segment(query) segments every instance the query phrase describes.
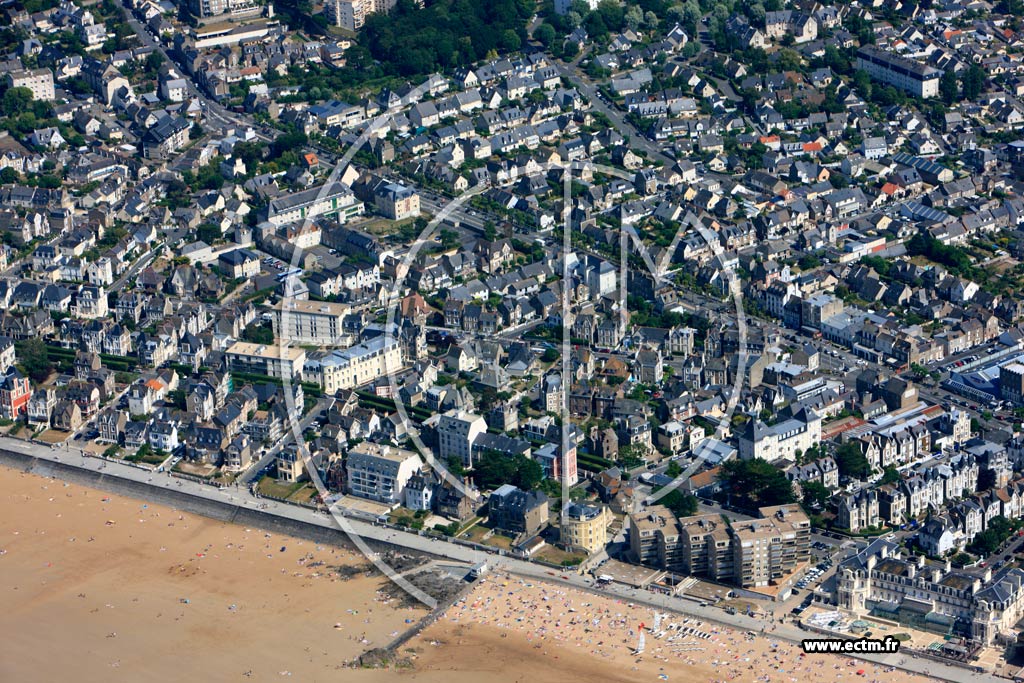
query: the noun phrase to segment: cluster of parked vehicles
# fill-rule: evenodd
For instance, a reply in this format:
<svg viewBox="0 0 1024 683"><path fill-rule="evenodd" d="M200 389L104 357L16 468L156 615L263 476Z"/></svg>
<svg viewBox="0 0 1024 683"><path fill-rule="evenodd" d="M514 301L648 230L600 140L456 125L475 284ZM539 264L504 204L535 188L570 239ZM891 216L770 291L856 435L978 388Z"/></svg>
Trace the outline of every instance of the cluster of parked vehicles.
<svg viewBox="0 0 1024 683"><path fill-rule="evenodd" d="M831 568L833 564L832 559L825 559L820 562L814 567L802 578L795 584L796 588L803 589L815 582Z"/></svg>

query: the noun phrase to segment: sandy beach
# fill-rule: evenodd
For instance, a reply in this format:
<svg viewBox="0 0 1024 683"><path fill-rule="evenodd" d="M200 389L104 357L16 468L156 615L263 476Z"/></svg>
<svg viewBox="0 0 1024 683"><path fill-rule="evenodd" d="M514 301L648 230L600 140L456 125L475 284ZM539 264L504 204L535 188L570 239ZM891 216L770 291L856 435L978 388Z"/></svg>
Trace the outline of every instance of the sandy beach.
<svg viewBox="0 0 1024 683"><path fill-rule="evenodd" d="M495 574L485 578L467 599L451 607L445 616L410 644L418 649L413 679L458 682L476 680L511 680L538 683L572 680L603 681L674 680L678 681L791 683L810 681L921 683L929 679L850 658L832 655L803 655L799 646L767 636L753 635L677 615L661 615L659 631L666 633L657 639L649 631L656 619L653 610L555 585ZM641 623L648 629L644 654L634 655Z"/></svg>
<svg viewBox="0 0 1024 683"><path fill-rule="evenodd" d="M783 683L817 681L901 683L928 679L835 655L803 656L797 645L672 615L656 617L652 610L557 585L498 574L487 575L470 593L397 653L412 665L398 670L353 670L344 664L371 648L383 646L425 614L423 609L402 608L382 590L385 579L358 571L350 578L347 569L365 567L365 560L353 552L216 521L79 486L0 468L0 573L6 608L0 616L0 681L49 681L71 676L77 681L275 680L385 682L396 678L426 683L610 681L664 680ZM644 653L635 655L641 624L648 626ZM658 639L648 630L656 623L664 634Z"/></svg>
<svg viewBox="0 0 1024 683"><path fill-rule="evenodd" d="M386 579L361 573L344 581L332 568L364 566L366 560L353 552L219 522L87 488L0 468L0 572L4 606L0 616L0 681L52 681L70 677L77 681L266 681L270 680L335 681L348 673L339 666L369 648L384 645L426 612L421 609L404 609L378 591Z"/></svg>

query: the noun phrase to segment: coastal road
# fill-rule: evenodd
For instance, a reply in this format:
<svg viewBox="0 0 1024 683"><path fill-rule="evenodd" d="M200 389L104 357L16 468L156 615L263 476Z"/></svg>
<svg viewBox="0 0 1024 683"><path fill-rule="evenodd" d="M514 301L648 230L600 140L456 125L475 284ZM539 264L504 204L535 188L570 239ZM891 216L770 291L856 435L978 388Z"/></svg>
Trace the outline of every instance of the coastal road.
<svg viewBox="0 0 1024 683"><path fill-rule="evenodd" d="M689 600L630 588L616 584L599 587L588 577L570 573L560 574L549 568L514 558L500 556L438 539L380 526L358 519L346 518L347 524L363 541L397 546L442 558L471 564L486 560L493 567L524 577L558 583L609 597L647 606L659 610L667 610L746 631L770 632L770 637L799 643L808 633L789 623L779 623L740 614L731 615L711 606L704 607ZM321 528L337 529L338 523L324 512L266 499L255 499L243 488L221 489L126 464L85 457L76 449L52 448L47 445L26 442L8 437L0 437L0 449L31 456L44 463L35 469L46 475L45 461L56 462L88 472L101 474L113 484L118 481L130 485L150 487L153 491L176 492L193 498L211 501L219 506L227 503L256 512ZM871 661L958 683L997 683L1000 679L988 674L979 674L963 668L932 661L911 658L898 654L883 655L860 655L859 659Z"/></svg>

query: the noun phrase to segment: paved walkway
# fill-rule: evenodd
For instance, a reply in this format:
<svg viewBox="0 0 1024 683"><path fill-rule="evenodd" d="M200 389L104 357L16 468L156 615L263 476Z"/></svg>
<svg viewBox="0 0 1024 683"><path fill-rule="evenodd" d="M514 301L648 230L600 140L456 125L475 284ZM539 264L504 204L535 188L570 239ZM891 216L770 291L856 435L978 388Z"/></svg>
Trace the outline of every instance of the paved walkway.
<svg viewBox="0 0 1024 683"><path fill-rule="evenodd" d="M514 558L504 557L437 539L379 526L357 519L345 518L353 531L364 541L392 544L435 556L472 564L483 561L520 576L561 583L591 592L686 615L746 631L770 633L772 637L799 643L810 634L789 623L775 623L738 614L730 615L715 607L703 607L689 600L630 588L614 584L597 588L590 578L573 573L561 574L549 568ZM243 488L226 488L222 489L121 463L83 456L79 448L67 446L55 448L0 436L0 449L35 457L39 460L53 462L175 494L213 501L219 504L230 503L242 508L337 531L338 523L327 513L265 499L255 499ZM959 667L898 654L883 655L860 655L859 658L958 683L994 683L1005 680L989 674L981 674ZM38 474L50 474L43 463Z"/></svg>

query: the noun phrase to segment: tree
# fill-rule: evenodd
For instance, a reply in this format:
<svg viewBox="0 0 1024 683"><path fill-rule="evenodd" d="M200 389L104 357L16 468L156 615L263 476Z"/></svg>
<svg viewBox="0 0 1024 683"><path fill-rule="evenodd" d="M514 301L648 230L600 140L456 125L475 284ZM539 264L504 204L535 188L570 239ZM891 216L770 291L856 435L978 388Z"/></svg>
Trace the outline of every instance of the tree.
<svg viewBox="0 0 1024 683"><path fill-rule="evenodd" d="M685 517L693 515L698 511L698 501L693 495L674 489L659 500L659 503L667 507L678 517Z"/></svg>
<svg viewBox="0 0 1024 683"><path fill-rule="evenodd" d="M158 72L164 61L163 55L159 51L153 50L147 57L144 63L145 69L147 72L154 73Z"/></svg>
<svg viewBox="0 0 1024 683"><path fill-rule="evenodd" d="M798 264L799 267L802 271L813 270L821 265L821 260L816 256L812 254L806 254L799 259Z"/></svg>
<svg viewBox="0 0 1024 683"><path fill-rule="evenodd" d="M803 496L802 502L804 507L808 509L822 509L831 497L831 491L820 482L816 481L809 481L801 484Z"/></svg>
<svg viewBox="0 0 1024 683"><path fill-rule="evenodd" d="M222 237L221 229L217 225L210 223L204 223L197 227L197 239L204 242L211 246L214 242Z"/></svg>
<svg viewBox="0 0 1024 683"><path fill-rule="evenodd" d="M23 87L8 88L0 101L0 114L10 117L20 115L32 111L33 94L29 88Z"/></svg>
<svg viewBox="0 0 1024 683"><path fill-rule="evenodd" d="M266 325L252 323L245 328L242 335L243 340L252 343L267 345L272 345L275 339L273 331L271 327Z"/></svg>
<svg viewBox="0 0 1024 683"><path fill-rule="evenodd" d="M556 37L556 33L554 27L550 24L545 22L539 25L537 29L534 32L534 38L546 48L550 47L553 44Z"/></svg>
<svg viewBox="0 0 1024 683"><path fill-rule="evenodd" d="M869 476L871 471L871 467L856 441L847 441L836 450L836 461L840 475L862 480Z"/></svg>
<svg viewBox="0 0 1024 683"><path fill-rule="evenodd" d="M881 478L880 484L884 485L896 483L901 479L900 473L894 467L886 467Z"/></svg>
<svg viewBox="0 0 1024 683"><path fill-rule="evenodd" d="M34 338L26 341L21 347L18 353L23 371L34 381L38 383L44 382L49 376L53 369L53 365L48 356L46 345L41 338Z"/></svg>
<svg viewBox="0 0 1024 683"><path fill-rule="evenodd" d="M537 487L543 478L543 471L539 463L520 454L509 456L499 452L488 450L481 454L474 466L474 476L477 484L484 489L492 490L506 483L510 483L523 490L531 490Z"/></svg>
<svg viewBox="0 0 1024 683"><path fill-rule="evenodd" d="M853 85L860 96L865 99L871 99L872 85L870 77L864 70L858 70L854 72L852 79Z"/></svg>
<svg viewBox="0 0 1024 683"><path fill-rule="evenodd" d="M783 472L764 460L758 459L749 460L731 460L723 464L719 476L725 486L725 490L731 495L733 502L746 509L785 504L795 502L792 484Z"/></svg>
<svg viewBox="0 0 1024 683"><path fill-rule="evenodd" d="M677 461L673 460L669 464L666 469L665 474L669 477L674 479L680 475L683 471L682 467Z"/></svg>
<svg viewBox="0 0 1024 683"><path fill-rule="evenodd" d="M558 360L560 356L559 352L555 349L550 347L546 348L541 357L541 361L547 363L552 363Z"/></svg>
<svg viewBox="0 0 1024 683"><path fill-rule="evenodd" d="M972 101L978 97L984 89L987 75L983 67L978 64L972 64L964 74L962 81L962 93L965 100Z"/></svg>
<svg viewBox="0 0 1024 683"><path fill-rule="evenodd" d="M951 68L943 72L939 85L940 96L945 104L950 105L957 101L960 89L956 74Z"/></svg>
<svg viewBox="0 0 1024 683"><path fill-rule="evenodd" d="M633 31L638 30L644 19L643 12L639 6L634 5L625 10L624 19L626 27Z"/></svg>

